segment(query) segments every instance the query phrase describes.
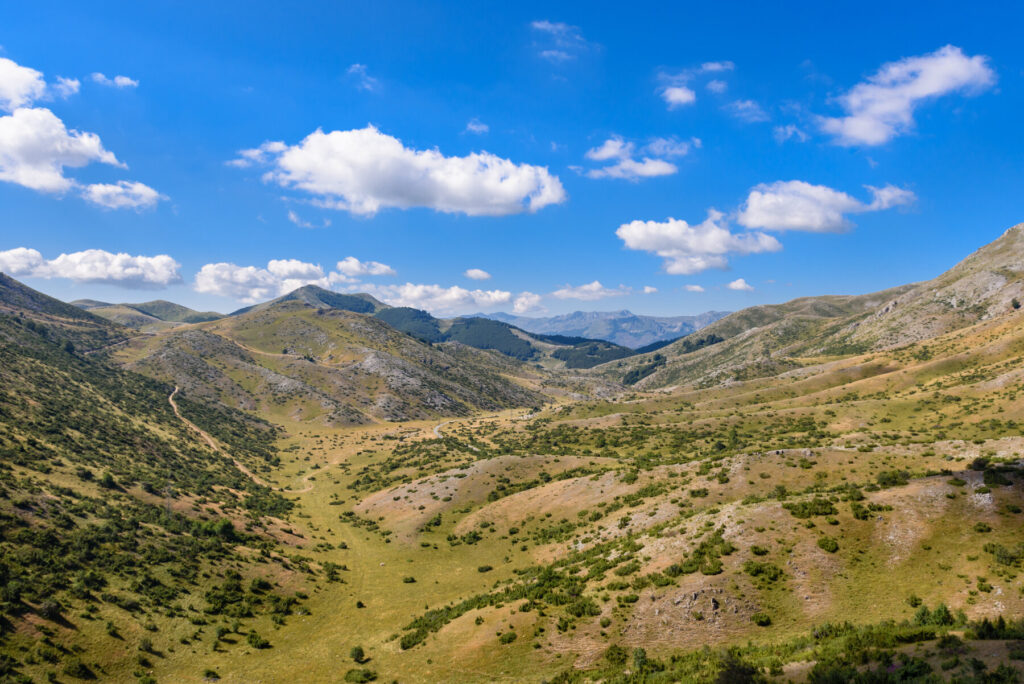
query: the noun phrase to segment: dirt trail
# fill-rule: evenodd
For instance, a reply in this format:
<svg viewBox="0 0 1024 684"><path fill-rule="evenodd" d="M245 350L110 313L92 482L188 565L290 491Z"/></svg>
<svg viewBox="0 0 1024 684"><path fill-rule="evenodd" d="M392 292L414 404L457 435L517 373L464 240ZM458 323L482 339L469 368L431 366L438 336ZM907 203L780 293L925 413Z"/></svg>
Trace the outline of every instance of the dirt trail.
<svg viewBox="0 0 1024 684"><path fill-rule="evenodd" d="M442 439L444 435L440 432L442 427L451 423L456 422L456 420L452 420L444 421L433 428L433 432L437 439ZM479 452L479 448L471 444L465 444L469 449L476 452Z"/></svg>
<svg viewBox="0 0 1024 684"><path fill-rule="evenodd" d="M231 459L238 470L258 485L264 486L283 493L296 494L311 492L315 485L308 479L316 473L309 474L302 480L308 484L302 489L291 489L274 486L264 480L254 473L242 463L225 452L210 435L182 415L174 399L175 395L179 392L179 387L175 386L173 392L169 395L168 400L176 416L186 425L202 437L213 450Z"/></svg>

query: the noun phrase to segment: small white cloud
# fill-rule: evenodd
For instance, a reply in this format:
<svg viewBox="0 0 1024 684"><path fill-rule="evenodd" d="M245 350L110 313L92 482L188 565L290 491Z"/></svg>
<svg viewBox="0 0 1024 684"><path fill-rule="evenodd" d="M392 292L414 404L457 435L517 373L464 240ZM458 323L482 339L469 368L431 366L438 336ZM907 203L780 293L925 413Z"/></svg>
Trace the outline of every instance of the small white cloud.
<svg viewBox="0 0 1024 684"><path fill-rule="evenodd" d="M58 98L65 99L78 93L80 89L80 80L72 78L58 77L57 83L50 87Z"/></svg>
<svg viewBox="0 0 1024 684"><path fill-rule="evenodd" d="M786 141L792 139L802 143L808 141L808 136L804 131L794 124L790 124L783 126L776 126L773 130L774 139L781 144Z"/></svg>
<svg viewBox="0 0 1024 684"><path fill-rule="evenodd" d="M368 70L366 65L358 63L354 63L347 69L346 73L355 79L358 88L367 91L374 91L378 89L380 84L379 80L369 75Z"/></svg>
<svg viewBox="0 0 1024 684"><path fill-rule="evenodd" d="M97 249L62 254L51 260L47 260L35 249L17 248L0 253L0 270L14 277L65 278L78 283L97 283L112 284L130 288L145 288L162 287L182 281L179 273L180 265L168 255L146 256L134 256L124 253L113 253Z"/></svg>
<svg viewBox="0 0 1024 684"><path fill-rule="evenodd" d="M551 293L551 296L560 299L573 299L585 301L593 301L610 297L627 295L631 293L631 289L620 285L618 289L611 289L605 287L597 280L587 284L576 286L571 286L567 285L562 288Z"/></svg>
<svg viewBox="0 0 1024 684"><path fill-rule="evenodd" d="M92 184L85 186L82 190L82 197L89 202L108 209L152 209L160 201L168 198L154 189L140 182L120 181L114 184Z"/></svg>
<svg viewBox="0 0 1024 684"><path fill-rule="evenodd" d="M675 165L660 157L676 157L688 154L692 147L700 147L700 141L694 138L689 141L681 141L675 138L656 138L640 150L642 156L640 160L635 159L634 155L637 151L634 143L626 141L619 136L612 136L600 145L586 152L585 157L593 161L615 161L615 163L596 169L585 171L586 175L591 178L612 178L636 181L640 179L674 174L679 170Z"/></svg>
<svg viewBox="0 0 1024 684"><path fill-rule="evenodd" d="M738 119L750 123L763 122L769 120L769 116L761 107L758 103L752 100L737 100L723 107L725 110Z"/></svg>
<svg viewBox="0 0 1024 684"><path fill-rule="evenodd" d="M290 222L299 227L309 229L314 229L319 227L314 224L301 218L295 211L289 210L287 213L287 217ZM331 226L331 221L328 219L324 219L322 225L320 226L325 228Z"/></svg>
<svg viewBox="0 0 1024 684"><path fill-rule="evenodd" d="M476 118L473 118L467 123L465 131L474 134L481 135L489 132L489 126Z"/></svg>
<svg viewBox="0 0 1024 684"><path fill-rule="evenodd" d="M0 110L11 111L26 106L39 99L45 94L46 84L42 73L34 69L20 65L9 59L0 57Z"/></svg>
<svg viewBox="0 0 1024 684"><path fill-rule="evenodd" d="M515 299L513 303L513 312L519 314L524 314L529 312L542 311L541 300L541 295L526 291L519 294Z"/></svg>
<svg viewBox="0 0 1024 684"><path fill-rule="evenodd" d="M541 58L553 63L562 63L574 60L587 51L593 46L584 39L579 27L562 22L554 22L546 20L531 21L530 26L541 38L537 53Z"/></svg>
<svg viewBox="0 0 1024 684"><path fill-rule="evenodd" d="M835 136L835 143L842 145L880 145L899 135L914 130L914 111L922 103L949 94L959 92L969 95L977 94L991 87L996 81L995 72L988 66L988 57L980 55L969 57L959 47L948 45L932 53L908 58L885 64L873 75L838 98L838 103L846 112L846 116L833 118L821 117L818 122L823 131Z"/></svg>
<svg viewBox="0 0 1024 684"><path fill-rule="evenodd" d="M747 283L744 278L739 278L735 280L728 283L726 287L729 289L737 291L754 291L755 288Z"/></svg>
<svg viewBox="0 0 1024 684"><path fill-rule="evenodd" d="M92 81L98 84L108 87L112 87L120 89L129 88L134 88L139 85L139 81L135 80L123 75L117 75L110 79L102 73L98 72L94 72L91 76Z"/></svg>
<svg viewBox="0 0 1024 684"><path fill-rule="evenodd" d="M464 276L470 279L477 280L487 280L491 278L491 274L484 270L476 268L471 268L464 271Z"/></svg>
<svg viewBox="0 0 1024 684"><path fill-rule="evenodd" d="M728 87L727 81L719 80L715 79L708 82L706 88L710 91L717 94L721 94L727 91Z"/></svg>
<svg viewBox="0 0 1024 684"><path fill-rule="evenodd" d="M661 95L670 110L690 105L696 102L696 94L691 88L681 85L676 85L672 86L668 86L662 89Z"/></svg>
<svg viewBox="0 0 1024 684"><path fill-rule="evenodd" d="M656 293L658 292L658 288L651 286L644 286L643 291L644 294L651 294Z"/></svg>
<svg viewBox="0 0 1024 684"><path fill-rule="evenodd" d="M694 284L685 284L685 289L690 292L698 293L702 293L706 290L702 286Z"/></svg>
<svg viewBox="0 0 1024 684"><path fill-rule="evenodd" d="M683 220L669 218L663 222L638 220L620 226L616 232L627 248L655 253L665 260L664 267L667 273L679 275L690 275L712 268L725 268L728 264L727 257L731 254L748 254L779 251L782 245L772 236L758 232L733 233L729 229L721 212L709 210L707 219L699 224L690 224Z"/></svg>
<svg viewBox="0 0 1024 684"><path fill-rule="evenodd" d="M512 301L512 293L500 290L470 290L457 286L445 287L435 284L422 284L406 283L401 285L377 285L369 284L357 286L393 306L404 306L426 310L435 313L464 313L482 309L490 309Z"/></svg>
<svg viewBox="0 0 1024 684"><path fill-rule="evenodd" d="M396 275L396 271L388 265L374 261L368 261L364 262L354 257L349 256L337 263L337 270L346 276L352 277L369 276L392 276Z"/></svg>
<svg viewBox="0 0 1024 684"><path fill-rule="evenodd" d="M824 186L793 180L758 185L751 190L737 217L737 222L746 227L780 231L791 230L814 232L838 232L849 229L853 225L846 215L887 209L912 203L916 198L912 192L889 185L882 188L867 187L873 198L870 203L864 203L843 192Z"/></svg>
<svg viewBox="0 0 1024 684"><path fill-rule="evenodd" d="M706 62L702 64L700 70L706 73L714 73L734 70L735 66L732 61L713 61L711 62Z"/></svg>
<svg viewBox="0 0 1024 684"><path fill-rule="evenodd" d="M318 206L348 211L356 215L371 216L381 209L424 207L447 213L462 213L472 216L499 216L537 210L566 201L566 193L557 176L551 175L546 167L515 163L486 152L473 153L463 157L446 157L437 150L416 150L405 147L397 138L382 133L372 125L362 129L324 133L321 129L313 132L297 145L289 146L279 142L268 142L255 149L243 150L233 164L240 167L268 163L272 168L263 178L284 187L298 189L313 195Z"/></svg>

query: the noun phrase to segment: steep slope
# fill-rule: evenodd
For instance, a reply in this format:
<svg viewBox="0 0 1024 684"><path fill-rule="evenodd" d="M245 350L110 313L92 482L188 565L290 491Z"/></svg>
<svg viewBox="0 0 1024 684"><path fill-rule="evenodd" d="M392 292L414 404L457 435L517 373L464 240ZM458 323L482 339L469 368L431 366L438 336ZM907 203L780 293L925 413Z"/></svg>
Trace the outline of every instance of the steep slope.
<svg viewBox="0 0 1024 684"><path fill-rule="evenodd" d="M570 336L606 340L619 345L635 349L661 341L672 340L692 333L727 315L728 312L709 311L695 316L680 316L664 317L640 315L625 310L610 312L577 312L549 317L535 317L517 316L504 313L486 314L476 314L480 317L503 321L531 333Z"/></svg>
<svg viewBox="0 0 1024 684"><path fill-rule="evenodd" d="M1007 230L1002 236L935 279L861 296L827 296L803 298L782 304L753 307L737 312L709 325L696 334L659 350L660 359L645 355L601 367L598 371L613 379L639 370L644 376L637 387L650 389L681 384L709 385L741 379L773 375L805 365L807 358L848 355L875 349L885 349L927 339L1013 311L1024 297L1024 223ZM694 344L710 335L723 341L708 345Z"/></svg>
<svg viewBox="0 0 1024 684"><path fill-rule="evenodd" d="M462 351L457 358L444 348L423 343L370 316L307 303L302 297L286 298L224 319L141 339L119 352L119 358L130 368L232 406L290 420L315 421L331 425L363 424L380 420L405 420L443 415L465 415L474 410L538 405L544 398L506 375L530 375L503 357L476 350Z"/></svg>
<svg viewBox="0 0 1024 684"><path fill-rule="evenodd" d="M314 285L308 285L299 288L285 295L269 301L240 309L230 314L232 316L261 311L279 304L289 302L298 302L316 309L336 309L358 313L373 313L388 307L368 294L363 293L351 294L342 294L327 290Z"/></svg>

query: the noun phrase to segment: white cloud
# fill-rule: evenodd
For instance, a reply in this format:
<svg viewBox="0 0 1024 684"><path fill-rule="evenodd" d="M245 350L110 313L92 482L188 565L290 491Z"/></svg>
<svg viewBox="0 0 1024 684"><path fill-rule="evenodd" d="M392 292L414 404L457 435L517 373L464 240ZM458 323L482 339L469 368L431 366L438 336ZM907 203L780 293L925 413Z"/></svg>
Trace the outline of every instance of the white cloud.
<svg viewBox="0 0 1024 684"><path fill-rule="evenodd" d="M656 293L658 292L658 288L651 286L644 286L643 291L644 294L651 294Z"/></svg>
<svg viewBox="0 0 1024 684"><path fill-rule="evenodd" d="M713 73L727 71L731 71L736 67L732 61L716 61L714 62L706 62L702 64L700 70L703 72L708 72Z"/></svg>
<svg viewBox="0 0 1024 684"><path fill-rule="evenodd" d="M10 59L0 57L0 109L11 111L28 105L45 95L46 85L42 73L34 69L20 65Z"/></svg>
<svg viewBox="0 0 1024 684"><path fill-rule="evenodd" d="M356 79L357 87L362 90L369 91L373 91L378 89L380 84L378 79L373 77L368 74L368 70L366 65L358 63L354 63L347 69L346 73Z"/></svg>
<svg viewBox="0 0 1024 684"><path fill-rule="evenodd" d="M435 284L420 284L406 283L399 285L360 285L359 289L364 289L389 304L396 306L406 306L439 313L467 312L474 309L490 308L511 302L513 293L500 290L470 290L457 286L445 287Z"/></svg>
<svg viewBox="0 0 1024 684"><path fill-rule="evenodd" d="M629 249L652 252L665 259L664 269L671 274L693 274L712 268L724 268L728 265L727 256L731 254L747 254L779 251L782 245L772 236L758 232L732 233L723 220L725 215L714 210L709 210L707 219L699 224L690 224L683 220L669 218L663 222L637 220L619 227L615 233Z"/></svg>
<svg viewBox="0 0 1024 684"><path fill-rule="evenodd" d="M538 54L541 58L554 63L560 63L574 60L591 47L590 43L584 39L579 28L562 22L554 22L546 20L531 21L530 27L542 37L542 42L538 47Z"/></svg>
<svg viewBox="0 0 1024 684"><path fill-rule="evenodd" d="M567 285L562 288L551 293L551 296L560 299L573 299L585 301L593 301L610 297L627 295L631 293L630 289L620 285L618 289L611 289L605 287L597 280L587 284L576 286Z"/></svg>
<svg viewBox="0 0 1024 684"><path fill-rule="evenodd" d="M100 283L113 284L131 288L145 288L166 286L180 281L179 264L168 255L146 256L134 256L124 253L112 253L98 249L62 254L51 260L47 260L35 249L17 248L0 253L0 270L16 277L65 278L81 283Z"/></svg>
<svg viewBox="0 0 1024 684"><path fill-rule="evenodd" d="M729 289L737 291L754 291L755 288L747 283L744 278L740 278L735 280L728 283L726 287Z"/></svg>
<svg viewBox="0 0 1024 684"><path fill-rule="evenodd" d="M91 76L92 81L98 84L108 87L114 87L119 89L128 88L134 88L139 85L139 81L130 78L122 75L117 75L110 79L102 73L98 72L93 72Z"/></svg>
<svg viewBox="0 0 1024 684"><path fill-rule="evenodd" d="M473 118L467 123L465 131L471 133L479 135L487 133L489 130L489 126L476 118Z"/></svg>
<svg viewBox="0 0 1024 684"><path fill-rule="evenodd" d="M247 303L253 303L277 296L282 280L268 270L251 266L241 267L231 263L220 262L204 265L196 275L194 287L197 292L232 298Z"/></svg>
<svg viewBox="0 0 1024 684"><path fill-rule="evenodd" d="M739 119L746 122L751 123L761 122L769 120L769 116L761 107L758 103L752 100L737 100L724 107L730 114Z"/></svg>
<svg viewBox="0 0 1024 684"><path fill-rule="evenodd" d="M823 131L834 136L839 145L879 145L914 128L914 111L921 103L952 93L961 92L969 95L979 93L994 84L996 77L985 56L980 55L969 57L957 46L948 45L932 53L903 59L885 64L873 75L838 98L838 103L846 112L846 116L834 118L820 117L819 123Z"/></svg>
<svg viewBox="0 0 1024 684"><path fill-rule="evenodd" d="M728 85L725 81L716 79L708 82L706 86L708 90L714 93L719 94L724 93L728 89Z"/></svg>
<svg viewBox="0 0 1024 684"><path fill-rule="evenodd" d="M319 227L303 219L293 210L289 210L287 213L287 217L290 222L302 228L313 229ZM322 227L329 227L332 222L328 219L324 219L323 222Z"/></svg>
<svg viewBox="0 0 1024 684"><path fill-rule="evenodd" d="M465 277L475 280L487 280L492 277L490 273L481 269L475 268L470 268L465 271L464 274Z"/></svg>
<svg viewBox="0 0 1024 684"><path fill-rule="evenodd" d="M0 117L0 180L14 183L41 192L64 193L75 185L74 181L63 176L63 169L82 167L94 161L115 166L123 166L112 153L104 148L98 136L92 133L67 130L63 122L46 108L19 108L9 115Z"/></svg>
<svg viewBox="0 0 1024 684"><path fill-rule="evenodd" d="M672 86L668 86L662 89L661 95L670 110L692 104L696 102L696 94L691 88L681 85L676 85Z"/></svg>
<svg viewBox="0 0 1024 684"><path fill-rule="evenodd" d="M285 187L299 189L315 196L319 205L368 216L384 208L426 207L440 212L498 216L536 210L565 201L566 194L559 180L544 167L516 163L485 152L473 153L464 157L446 157L437 150L416 150L405 147L397 138L382 133L372 125L362 129L325 133L319 129L292 147L279 142L268 142L255 149L243 150L233 164L242 167L258 163L270 163L273 167L263 178Z"/></svg>
<svg viewBox="0 0 1024 684"><path fill-rule="evenodd" d="M51 86L51 88L59 98L65 99L78 93L80 89L80 81L74 78L58 77L55 85Z"/></svg>
<svg viewBox="0 0 1024 684"><path fill-rule="evenodd" d="M92 184L85 186L82 190L82 197L92 203L110 209L130 208L135 209L152 209L159 201L168 198L152 188L140 182L120 181L114 184Z"/></svg>
<svg viewBox="0 0 1024 684"><path fill-rule="evenodd" d="M542 296L525 290L517 296L513 303L513 313L522 314L530 312L543 310L541 304Z"/></svg>
<svg viewBox="0 0 1024 684"><path fill-rule="evenodd" d="M808 136L804 131L794 124L789 124L784 126L776 126L773 130L773 134L777 142L782 143L788 140L793 139L799 142L807 142Z"/></svg>
<svg viewBox="0 0 1024 684"><path fill-rule="evenodd" d="M369 261L363 262L354 257L350 256L336 263L338 271L345 275L350 277L369 276L392 276L396 275L396 271L391 267L385 264L374 261Z"/></svg>
<svg viewBox="0 0 1024 684"><path fill-rule="evenodd" d="M675 138L656 138L638 151L642 156L640 160L633 158L637 151L634 143L625 141L621 136L612 136L600 145L587 151L585 157L593 161L615 161L615 163L596 169L586 170L586 175L591 178L614 178L635 181L640 179L674 174L679 170L675 165L660 157L676 157L688 154L692 147L700 147L700 140L694 137L689 141L681 141Z"/></svg>
<svg viewBox="0 0 1024 684"><path fill-rule="evenodd" d="M702 286L694 284L688 284L684 286L686 291L697 293L702 293L706 290Z"/></svg>
<svg viewBox="0 0 1024 684"><path fill-rule="evenodd" d="M843 192L824 186L793 180L758 185L751 190L737 217L737 222L748 228L757 228L771 230L796 230L814 232L836 232L848 229L853 225L845 215L886 209L909 204L916 199L912 192L889 185L882 188L867 187L873 198L870 203L864 203Z"/></svg>

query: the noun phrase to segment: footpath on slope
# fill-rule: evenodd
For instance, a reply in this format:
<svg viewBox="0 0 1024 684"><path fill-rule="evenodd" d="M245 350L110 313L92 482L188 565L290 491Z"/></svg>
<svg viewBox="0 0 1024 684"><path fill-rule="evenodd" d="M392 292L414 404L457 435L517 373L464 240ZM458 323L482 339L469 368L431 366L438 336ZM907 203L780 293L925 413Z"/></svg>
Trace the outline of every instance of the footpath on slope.
<svg viewBox="0 0 1024 684"><path fill-rule="evenodd" d="M214 451L229 458L240 472L257 484L284 493L295 494L306 493L313 490L315 484L306 480L307 486L301 489L291 489L274 486L262 479L238 460L226 453L210 435L182 415L177 404L174 400L175 395L180 391L176 385L168 400L176 416L187 426L201 436Z"/></svg>

